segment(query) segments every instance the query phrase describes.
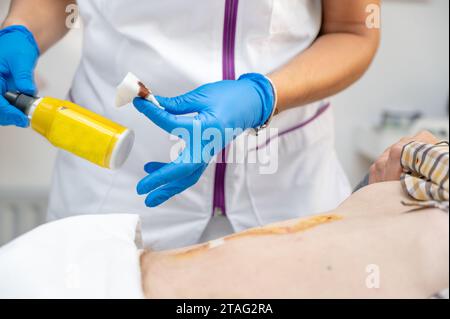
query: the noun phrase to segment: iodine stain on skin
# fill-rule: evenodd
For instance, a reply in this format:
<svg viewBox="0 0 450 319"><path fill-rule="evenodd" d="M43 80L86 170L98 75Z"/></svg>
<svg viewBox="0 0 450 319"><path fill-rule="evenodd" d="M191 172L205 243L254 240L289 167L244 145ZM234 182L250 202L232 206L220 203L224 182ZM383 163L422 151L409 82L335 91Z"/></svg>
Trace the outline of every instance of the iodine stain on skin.
<svg viewBox="0 0 450 319"><path fill-rule="evenodd" d="M334 215L325 215L315 216L305 220L302 220L295 224L289 226L267 227L251 229L238 234L232 235L223 239L223 245L227 242L241 238L249 237L287 235L306 231L321 225L341 220L344 218L340 215ZM217 245L217 241L214 241L200 245L191 249L176 254L175 257L180 258L189 258L222 245Z"/></svg>
<svg viewBox="0 0 450 319"><path fill-rule="evenodd" d="M206 244L199 245L191 249L175 254L174 257L179 258L187 258L192 257L200 253L205 252L209 250L209 243L204 243Z"/></svg>
<svg viewBox="0 0 450 319"><path fill-rule="evenodd" d="M323 224L330 223L339 220L344 219L340 216L336 215L320 215L322 216L317 216L304 220L300 221L295 225L280 227L272 227L260 228L252 229L232 236L228 239L234 239L251 236L256 236L279 235L286 235L305 231Z"/></svg>

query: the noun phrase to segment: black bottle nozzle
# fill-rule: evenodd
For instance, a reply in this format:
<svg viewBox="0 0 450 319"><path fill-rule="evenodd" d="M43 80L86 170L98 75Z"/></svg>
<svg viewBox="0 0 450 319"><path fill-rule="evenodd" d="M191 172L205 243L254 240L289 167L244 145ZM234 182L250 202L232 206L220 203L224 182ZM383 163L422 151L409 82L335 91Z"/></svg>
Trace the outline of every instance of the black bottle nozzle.
<svg viewBox="0 0 450 319"><path fill-rule="evenodd" d="M23 94L19 93L10 92L6 92L4 96L5 99L12 105L27 115L31 107L35 102L37 98Z"/></svg>

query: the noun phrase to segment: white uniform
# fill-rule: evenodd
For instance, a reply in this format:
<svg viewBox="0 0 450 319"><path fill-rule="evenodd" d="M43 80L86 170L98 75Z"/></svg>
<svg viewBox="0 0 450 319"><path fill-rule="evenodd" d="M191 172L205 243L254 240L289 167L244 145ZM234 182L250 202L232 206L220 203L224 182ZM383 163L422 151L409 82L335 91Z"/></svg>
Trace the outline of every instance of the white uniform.
<svg viewBox="0 0 450 319"><path fill-rule="evenodd" d="M130 70L152 87L157 95L174 96L189 91L203 84L224 79L232 79L247 72L269 73L282 66L313 44L320 30L322 11L320 0L199 0L193 1L171 0L160 1L156 0L78 0L85 28L83 56L70 94L73 101L135 130L136 144L129 159L121 170L115 171L104 170L71 155L61 152L57 160L49 211L50 220L78 214L128 213L141 215L144 243L154 249L174 248L198 242L214 212L219 208L225 212L236 232L259 225L321 212L334 208L350 193L350 186L335 154L333 116L326 101L283 112L274 119L271 126L280 130L280 136L260 145L279 143L278 170L274 175L260 175L260 166L253 164L211 165L195 186L156 209L146 208L143 197L136 195L136 184L146 175L142 167L149 161L169 162L172 144L169 135L131 107L118 110L114 108L115 87Z"/></svg>

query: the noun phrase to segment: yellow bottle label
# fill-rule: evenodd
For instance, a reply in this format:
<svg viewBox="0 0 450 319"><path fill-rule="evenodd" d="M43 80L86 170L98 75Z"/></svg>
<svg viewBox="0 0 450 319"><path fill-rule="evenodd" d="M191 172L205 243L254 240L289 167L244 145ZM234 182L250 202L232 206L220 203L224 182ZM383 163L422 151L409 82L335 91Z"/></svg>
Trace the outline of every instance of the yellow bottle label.
<svg viewBox="0 0 450 319"><path fill-rule="evenodd" d="M109 168L111 156L115 146L121 134L125 132L126 128L103 117L68 101L63 101L51 98L44 98L39 104L34 111L31 123L33 128L44 136L55 146L87 160L102 167Z"/></svg>

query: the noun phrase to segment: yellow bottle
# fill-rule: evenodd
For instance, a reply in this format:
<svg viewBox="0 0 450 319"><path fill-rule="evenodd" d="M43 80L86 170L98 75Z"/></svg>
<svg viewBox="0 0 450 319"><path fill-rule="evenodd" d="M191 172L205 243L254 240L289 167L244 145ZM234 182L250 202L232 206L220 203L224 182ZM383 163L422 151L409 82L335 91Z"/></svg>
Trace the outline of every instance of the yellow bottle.
<svg viewBox="0 0 450 319"><path fill-rule="evenodd" d="M134 132L99 115L71 102L56 99L50 97L38 98L16 93L7 92L4 97L13 105L25 113L30 118L31 126L34 130L43 136L52 144L57 147L87 160L97 165L105 168L114 169L120 168L129 156L134 142Z"/></svg>

